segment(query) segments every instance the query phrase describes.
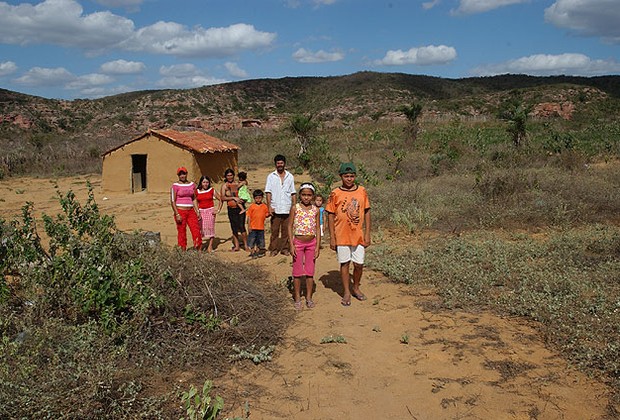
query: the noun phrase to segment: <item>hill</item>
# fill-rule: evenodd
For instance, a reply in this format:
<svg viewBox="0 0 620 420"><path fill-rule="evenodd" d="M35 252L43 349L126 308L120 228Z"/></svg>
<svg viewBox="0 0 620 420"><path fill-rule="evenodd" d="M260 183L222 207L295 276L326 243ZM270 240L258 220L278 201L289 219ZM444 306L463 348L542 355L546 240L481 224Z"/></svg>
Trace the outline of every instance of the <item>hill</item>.
<svg viewBox="0 0 620 420"><path fill-rule="evenodd" d="M359 72L351 75L332 77L293 77L251 80L182 90L153 90L132 92L96 99L60 100L37 97L0 89L0 178L4 174L97 171L98 158L104 152L151 128L201 129L210 132L229 131L243 126L245 120L266 129L279 129L295 114L312 113L325 129L349 127L353 124L378 122L401 123L406 120L398 108L415 102L423 105L422 121L450 121L456 119L486 121L495 119L500 104L516 92L532 107L532 117L574 122L576 127L583 123L599 122L604 124L616 118L620 109L620 76L586 77L504 75L491 77L452 79L397 73ZM68 159L80 163L68 169Z"/></svg>
<svg viewBox="0 0 620 420"><path fill-rule="evenodd" d="M331 77L290 77L279 79L261 79L236 82L193 89L136 91L92 100L58 100L41 98L0 89L0 122L1 134L30 132L89 133L93 135L104 135L115 132L142 132L146 127L192 126L209 130L227 129L240 126L243 119L257 119L268 125L276 125L284 118L296 113L314 113L323 121L338 119L349 121L361 118L377 118L394 113L399 106L416 101L424 103L426 111L443 114L478 115L493 115L499 97L511 91L523 91L534 103L566 101L603 101L608 97L620 99L620 75L588 78L563 76L541 77L518 75L505 75L492 77L453 79L395 73L361 72L345 76Z"/></svg>

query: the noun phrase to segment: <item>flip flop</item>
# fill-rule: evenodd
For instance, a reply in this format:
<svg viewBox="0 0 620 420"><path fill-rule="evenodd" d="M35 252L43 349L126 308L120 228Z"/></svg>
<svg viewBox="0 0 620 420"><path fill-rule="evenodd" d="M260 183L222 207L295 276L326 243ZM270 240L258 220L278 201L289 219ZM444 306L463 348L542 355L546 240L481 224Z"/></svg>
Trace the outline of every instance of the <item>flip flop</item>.
<svg viewBox="0 0 620 420"><path fill-rule="evenodd" d="M314 304L313 300L307 300L306 302L306 306L310 309L315 307L315 302Z"/></svg>
<svg viewBox="0 0 620 420"><path fill-rule="evenodd" d="M298 301L294 302L294 306L295 310L301 310L303 308L301 299L300 301Z"/></svg>
<svg viewBox="0 0 620 420"><path fill-rule="evenodd" d="M343 298L341 301L341 305L345 307L347 307L351 305L351 300L347 301Z"/></svg>
<svg viewBox="0 0 620 420"><path fill-rule="evenodd" d="M356 299L360 301L364 301L368 299L367 298L363 293L352 293L352 296L356 298Z"/></svg>

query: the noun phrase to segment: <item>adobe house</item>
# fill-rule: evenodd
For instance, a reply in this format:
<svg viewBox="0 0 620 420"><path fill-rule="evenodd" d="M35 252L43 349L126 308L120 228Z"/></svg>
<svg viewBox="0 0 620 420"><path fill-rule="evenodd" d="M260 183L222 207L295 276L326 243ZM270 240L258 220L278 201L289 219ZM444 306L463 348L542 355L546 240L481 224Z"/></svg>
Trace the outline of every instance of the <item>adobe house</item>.
<svg viewBox="0 0 620 420"><path fill-rule="evenodd" d="M233 144L198 131L155 130L149 129L146 133L106 152L103 156L102 184L104 192L117 192L134 193L143 191L154 192L169 192L172 183L178 179L176 173L177 168L183 166L188 169L188 179L197 182L201 175L208 175L214 183L219 182L227 168L237 169L239 147Z"/></svg>

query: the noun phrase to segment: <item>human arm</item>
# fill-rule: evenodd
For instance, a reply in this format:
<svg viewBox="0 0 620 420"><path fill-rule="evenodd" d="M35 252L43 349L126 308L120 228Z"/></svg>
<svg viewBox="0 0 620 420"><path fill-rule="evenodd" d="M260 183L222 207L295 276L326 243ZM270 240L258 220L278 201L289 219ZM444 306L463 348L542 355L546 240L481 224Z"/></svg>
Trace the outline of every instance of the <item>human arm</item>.
<svg viewBox="0 0 620 420"><path fill-rule="evenodd" d="M330 249L334 250L335 252L336 248L336 241L335 226L334 221L335 223L335 214L333 213L328 213L328 225L330 233Z"/></svg>
<svg viewBox="0 0 620 420"><path fill-rule="evenodd" d="M171 188L171 206L173 210L173 215L175 219L176 222L179 223L181 222L181 217L178 211L176 204L176 192L174 188L175 187Z"/></svg>
<svg viewBox="0 0 620 420"><path fill-rule="evenodd" d="M294 245L294 238L293 229L295 214L295 206L291 206L287 226L289 241L290 250L291 254L295 259L296 256L296 249Z"/></svg>
<svg viewBox="0 0 620 420"><path fill-rule="evenodd" d="M317 211L315 221L315 233L316 243L314 259L318 259L320 253L321 241L320 217L320 211L318 208Z"/></svg>
<svg viewBox="0 0 620 420"><path fill-rule="evenodd" d="M275 210L272 208L271 204L271 200L272 196L271 192L266 192L265 194L266 200L266 204L269 211L269 215L272 216L275 214Z"/></svg>
<svg viewBox="0 0 620 420"><path fill-rule="evenodd" d="M201 219L197 197L197 190L194 190L193 198L192 201L194 209L199 220Z"/></svg>
<svg viewBox="0 0 620 420"><path fill-rule="evenodd" d="M214 211L214 216L218 213L220 212L222 205L222 201L221 201L219 192L214 188L213 187L213 191L214 209L215 207L215 200L219 201L218 202L218 206L216 211Z"/></svg>
<svg viewBox="0 0 620 420"><path fill-rule="evenodd" d="M370 208L365 209L364 220L364 246L366 247L370 246L371 242L371 234L370 236L371 228L371 221Z"/></svg>

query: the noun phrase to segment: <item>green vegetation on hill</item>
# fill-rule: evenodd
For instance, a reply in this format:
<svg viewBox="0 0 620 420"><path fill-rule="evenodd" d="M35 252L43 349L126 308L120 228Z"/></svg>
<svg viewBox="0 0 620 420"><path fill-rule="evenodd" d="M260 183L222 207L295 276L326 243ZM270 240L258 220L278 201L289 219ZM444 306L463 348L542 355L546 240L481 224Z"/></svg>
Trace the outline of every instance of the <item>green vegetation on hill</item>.
<svg viewBox="0 0 620 420"><path fill-rule="evenodd" d="M506 99L517 92L530 110L548 103L556 110L546 115L533 116L532 130L550 128L561 134L579 127L603 127L617 121L620 110L620 76L592 77L539 77L512 75L479 78L451 79L396 73L361 72L345 76L331 77L309 77L251 80L184 90L156 90L132 92L91 100L67 101L39 98L0 89L0 177L27 174L41 175L77 173L101 170L100 157L102 153L136 136L150 127L192 129L188 122L193 119L205 120L218 137L230 135L216 130L219 123L238 125L243 118L261 119L266 125L275 124L276 131L264 127L264 137L282 136L283 123L296 115L312 115L315 122L327 127L349 127L382 122L400 125L405 121L399 109L416 101L423 107L420 121L439 122L462 120L482 121L501 127L502 123L497 119L499 108ZM562 119L557 110L570 113L570 120ZM427 132L437 129L433 124L424 124Z"/></svg>

